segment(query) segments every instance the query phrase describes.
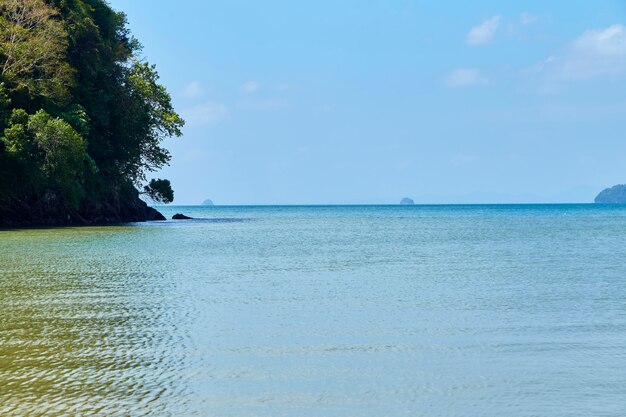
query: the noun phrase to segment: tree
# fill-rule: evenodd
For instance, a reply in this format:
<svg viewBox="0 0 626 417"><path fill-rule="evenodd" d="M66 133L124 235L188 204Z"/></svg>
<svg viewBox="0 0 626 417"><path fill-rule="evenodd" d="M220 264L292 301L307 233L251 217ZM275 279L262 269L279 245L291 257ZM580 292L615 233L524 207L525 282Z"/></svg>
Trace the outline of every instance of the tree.
<svg viewBox="0 0 626 417"><path fill-rule="evenodd" d="M7 155L12 161L18 175L22 177L21 187L33 190L34 192L47 190L55 191L67 201L73 205L77 205L81 197L81 181L85 172L92 170L85 140L72 126L60 118L54 118L42 109L30 116L23 109L15 109L12 114L9 121L9 126L5 129L4 136L1 140Z"/></svg>
<svg viewBox="0 0 626 417"><path fill-rule="evenodd" d="M154 66L134 60L126 74L125 85L124 103L125 114L120 116L118 121L124 123L124 129L127 133L125 139L124 155L120 165L121 173L137 182L145 180L145 172L154 171L169 163L171 158L169 152L159 145L165 138L182 135L181 128L185 123L173 109L170 96L162 85L158 84L159 77Z"/></svg>
<svg viewBox="0 0 626 417"><path fill-rule="evenodd" d="M0 132L6 127L6 123L8 119L10 113L9 108L10 108L11 100L7 94L4 83L0 83Z"/></svg>
<svg viewBox="0 0 626 417"><path fill-rule="evenodd" d="M65 121L59 118L53 118L42 109L28 118L28 129L43 157L41 168L42 172L50 181L50 186L57 187L66 192L73 197L78 187L78 182L81 178L85 169L85 163L88 159L86 143L81 135Z"/></svg>
<svg viewBox="0 0 626 417"><path fill-rule="evenodd" d="M159 76L154 66L137 58L141 50L139 42L131 36L126 26L127 22L124 14L112 10L103 0L50 0L58 7L63 18L73 23L66 28L69 34L68 60L76 70L76 84L71 91L75 102L80 104L89 118L88 151L98 167L98 179L110 184L128 182L138 185L145 182L147 173L158 169L169 163L171 156L161 145L165 138L180 136L184 122L174 110L167 90L159 82Z"/></svg>
<svg viewBox="0 0 626 417"><path fill-rule="evenodd" d="M148 185L144 186L144 190L143 194L147 195L155 202L167 204L171 203L174 199L174 193L171 187L170 181L165 179L152 179Z"/></svg>
<svg viewBox="0 0 626 417"><path fill-rule="evenodd" d="M68 100L68 89L73 83L73 70L66 61L66 56L68 43L67 34L56 10L46 5L43 0L0 0L0 48L2 77L9 82L14 89L23 90L32 97L37 96L63 101Z"/></svg>
<svg viewBox="0 0 626 417"><path fill-rule="evenodd" d="M180 136L184 122L174 110L168 92L160 83L155 67L139 59L140 43L129 32L125 15L112 9L106 0L0 0L0 212L5 201L36 202L52 193L58 201L80 205L86 212L107 202L137 197L137 188L157 202L170 203L174 196L169 180L153 180L144 188L147 173L168 165L171 156L161 144L166 138Z"/></svg>

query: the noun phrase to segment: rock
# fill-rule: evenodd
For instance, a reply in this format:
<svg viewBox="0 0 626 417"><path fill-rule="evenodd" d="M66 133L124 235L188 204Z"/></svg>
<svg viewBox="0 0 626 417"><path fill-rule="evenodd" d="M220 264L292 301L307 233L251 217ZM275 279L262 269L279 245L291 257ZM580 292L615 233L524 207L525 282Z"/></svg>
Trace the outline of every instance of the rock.
<svg viewBox="0 0 626 417"><path fill-rule="evenodd" d="M163 221L168 220L162 214L155 209L151 207L147 207L147 221Z"/></svg>
<svg viewBox="0 0 626 417"><path fill-rule="evenodd" d="M413 205L415 204L413 200L410 198L403 198L400 203L400 205Z"/></svg>
<svg viewBox="0 0 626 417"><path fill-rule="evenodd" d="M595 203L600 204L626 204L626 185L618 185L608 188L599 193L595 199Z"/></svg>
<svg viewBox="0 0 626 417"><path fill-rule="evenodd" d="M207 199L201 204L204 206L213 206L214 204L212 200L211 199Z"/></svg>
<svg viewBox="0 0 626 417"><path fill-rule="evenodd" d="M192 218L179 213L177 213L171 218L174 220L187 220L192 219Z"/></svg>
<svg viewBox="0 0 626 417"><path fill-rule="evenodd" d="M139 198L139 193L133 186L122 186L111 190L95 199L87 199L78 207L73 207L61 199L53 192L49 192L37 199L29 200L21 200L9 198L0 199L0 228L16 228L23 227L46 226L88 225L137 222L141 222L153 220L166 220L163 215Z"/></svg>

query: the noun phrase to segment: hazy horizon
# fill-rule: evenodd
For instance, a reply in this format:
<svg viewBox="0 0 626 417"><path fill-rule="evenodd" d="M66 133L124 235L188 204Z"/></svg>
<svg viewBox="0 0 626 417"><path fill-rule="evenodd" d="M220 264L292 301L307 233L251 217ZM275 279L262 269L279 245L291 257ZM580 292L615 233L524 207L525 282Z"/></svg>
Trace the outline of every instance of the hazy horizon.
<svg viewBox="0 0 626 417"><path fill-rule="evenodd" d="M143 56L157 67L177 109L187 121L183 138L165 142L173 155L172 165L154 176L171 179L176 195L175 204L198 204L209 197L217 204L307 204L394 203L407 196L421 203L591 202L601 189L626 182L626 117L626 5L623 1L517 2L479 1L465 4L410 1L397 3L348 1L307 3L238 1L219 3L191 0L182 7L174 3L112 0L112 6L127 13L132 32L145 46Z"/></svg>
<svg viewBox="0 0 626 417"><path fill-rule="evenodd" d="M399 204L402 198L410 198L418 205L493 204L578 204L593 203L598 193L608 187L579 186L551 195L541 195L529 193L519 194L494 193L481 191L460 195L403 195L394 200L379 198L364 199L360 201L293 201L289 202L237 203L221 202L209 197L215 205L230 206L252 206L259 205L263 206L298 205L388 205ZM201 201L185 203L174 201L173 205L202 205L206 198Z"/></svg>

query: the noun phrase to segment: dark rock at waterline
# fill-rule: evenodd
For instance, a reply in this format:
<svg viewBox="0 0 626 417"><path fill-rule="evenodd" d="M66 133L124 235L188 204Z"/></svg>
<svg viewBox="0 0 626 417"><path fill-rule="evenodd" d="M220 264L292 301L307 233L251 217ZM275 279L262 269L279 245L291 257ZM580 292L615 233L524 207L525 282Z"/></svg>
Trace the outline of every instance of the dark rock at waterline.
<svg viewBox="0 0 626 417"><path fill-rule="evenodd" d="M0 196L0 228L13 228L43 226L69 226L92 225L137 222L143 222L153 220L165 220L164 216L156 210L148 206L146 202L139 198L139 192L132 186L121 186L101 195L97 198L86 199L77 207L64 200L53 192L48 192L41 197L26 199L18 199Z"/></svg>
<svg viewBox="0 0 626 417"><path fill-rule="evenodd" d="M595 199L595 203L600 204L626 204L626 185L618 185L608 188L599 193Z"/></svg>
<svg viewBox="0 0 626 417"><path fill-rule="evenodd" d="M189 220L193 218L183 215L185 214L177 213L171 218L174 220Z"/></svg>
<svg viewBox="0 0 626 417"><path fill-rule="evenodd" d="M413 200L410 198L403 198L400 203L400 205L415 205L414 200Z"/></svg>
<svg viewBox="0 0 626 417"><path fill-rule="evenodd" d="M151 207L147 207L147 221L163 221L167 220L163 214L162 214L155 209Z"/></svg>

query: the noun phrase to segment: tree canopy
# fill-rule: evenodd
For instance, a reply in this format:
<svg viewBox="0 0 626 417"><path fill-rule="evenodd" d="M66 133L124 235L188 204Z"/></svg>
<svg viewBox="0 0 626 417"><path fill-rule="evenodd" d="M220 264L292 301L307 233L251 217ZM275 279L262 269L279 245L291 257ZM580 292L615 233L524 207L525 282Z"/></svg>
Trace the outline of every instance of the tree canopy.
<svg viewBox="0 0 626 417"><path fill-rule="evenodd" d="M2 70L2 77L12 84L14 90L22 90L32 97L41 96L59 100L67 99L68 89L71 85L73 80L73 71L66 59L68 44L68 35L59 16L58 11L47 5L41 0L1 0L0 5L0 51L3 55Z"/></svg>
<svg viewBox="0 0 626 417"><path fill-rule="evenodd" d="M32 199L51 192L70 205L78 206L86 200L94 200L113 189L132 186L143 189L147 174L169 164L170 154L162 145L164 138L180 136L184 122L174 110L168 92L159 82L159 77L154 66L140 59L141 44L128 32L125 14L112 10L105 0L0 0L0 198ZM145 190L157 201L170 202L174 197L168 180L159 180L146 186Z"/></svg>

